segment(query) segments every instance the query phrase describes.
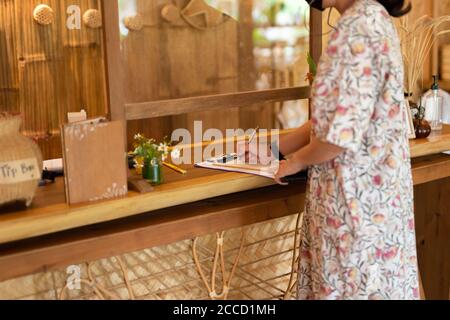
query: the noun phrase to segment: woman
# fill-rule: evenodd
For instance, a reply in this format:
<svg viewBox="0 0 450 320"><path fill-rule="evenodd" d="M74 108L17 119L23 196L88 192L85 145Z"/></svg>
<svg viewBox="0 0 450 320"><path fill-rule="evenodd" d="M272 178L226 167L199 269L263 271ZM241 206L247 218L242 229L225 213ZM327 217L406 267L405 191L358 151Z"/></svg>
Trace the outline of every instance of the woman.
<svg viewBox="0 0 450 320"><path fill-rule="evenodd" d="M342 15L319 64L318 73L313 85L312 120L298 131L280 141L281 154L292 154L289 160L281 162L276 179L281 184L282 178L309 168L309 184L302 239L298 299L419 299L417 259L413 209L413 190L407 124L402 112L404 97L403 83L404 73L399 39L390 16L400 16L407 13L411 8L404 9L404 0L316 0L311 4L321 9L335 7Z"/></svg>

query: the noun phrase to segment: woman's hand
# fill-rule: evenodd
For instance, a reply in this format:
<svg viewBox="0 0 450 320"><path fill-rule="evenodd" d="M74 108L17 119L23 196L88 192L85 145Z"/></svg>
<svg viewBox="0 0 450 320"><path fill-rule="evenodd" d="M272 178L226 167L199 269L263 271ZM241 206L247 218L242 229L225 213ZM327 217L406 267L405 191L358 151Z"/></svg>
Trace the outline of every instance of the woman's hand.
<svg viewBox="0 0 450 320"><path fill-rule="evenodd" d="M246 163L264 164L265 165L270 164L275 159L272 153L270 146L266 145L254 145L247 142L238 143L238 155L239 159L240 159Z"/></svg>
<svg viewBox="0 0 450 320"><path fill-rule="evenodd" d="M280 162L278 171L275 176L275 180L278 184L283 185L288 185L288 183L283 183L282 180L284 178L298 173L306 169L306 166L302 165L301 162L297 161L289 160L284 160Z"/></svg>

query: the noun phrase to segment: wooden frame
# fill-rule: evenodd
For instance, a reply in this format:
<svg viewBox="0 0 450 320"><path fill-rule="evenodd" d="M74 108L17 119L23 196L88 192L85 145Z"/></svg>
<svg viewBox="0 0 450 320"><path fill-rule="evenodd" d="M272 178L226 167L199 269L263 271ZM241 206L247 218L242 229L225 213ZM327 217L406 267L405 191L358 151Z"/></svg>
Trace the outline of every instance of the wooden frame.
<svg viewBox="0 0 450 320"><path fill-rule="evenodd" d="M123 78L123 72L121 66L120 38L119 21L119 15L118 0L110 1L106 0L102 1L103 20L104 28L103 30L104 34L105 59L107 86L108 94L107 93L110 115L111 120L125 120Z"/></svg>
<svg viewBox="0 0 450 320"><path fill-rule="evenodd" d="M208 111L219 109L223 110L227 108L243 107L259 103L276 102L305 99L309 97L310 91L310 87L293 87L286 88L256 91L214 95L180 99L176 99L128 104L125 105L126 120L138 120L148 118L154 118L166 116L177 115L193 112Z"/></svg>

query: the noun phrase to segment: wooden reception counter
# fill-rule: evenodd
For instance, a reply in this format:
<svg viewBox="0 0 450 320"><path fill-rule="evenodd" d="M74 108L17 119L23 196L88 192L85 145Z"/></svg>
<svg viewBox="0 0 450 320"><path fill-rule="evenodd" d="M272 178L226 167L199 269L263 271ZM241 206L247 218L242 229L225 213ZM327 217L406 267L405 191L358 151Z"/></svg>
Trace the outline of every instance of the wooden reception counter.
<svg viewBox="0 0 450 320"><path fill-rule="evenodd" d="M306 186L302 183L286 187L276 186L268 179L233 173L211 171L190 167L187 175L183 176L170 172L166 172L166 183L147 194L129 193L128 197L116 200L77 206L65 205L63 181L59 180L54 184L39 189L33 205L29 210L13 211L9 208L5 208L0 211L0 281L85 261L89 261L170 243L229 229L265 221L301 212L304 202L304 191ZM450 126L446 126L442 132L436 132L427 139L411 141L411 149L413 164L414 184L418 186L450 177L450 156L441 152L450 150Z"/></svg>

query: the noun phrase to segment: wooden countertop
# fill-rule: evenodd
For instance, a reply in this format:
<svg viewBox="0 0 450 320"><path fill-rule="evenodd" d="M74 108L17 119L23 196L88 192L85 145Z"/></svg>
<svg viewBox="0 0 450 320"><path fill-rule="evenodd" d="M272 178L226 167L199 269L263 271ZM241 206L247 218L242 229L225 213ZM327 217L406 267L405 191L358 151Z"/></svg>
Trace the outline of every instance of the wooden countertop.
<svg viewBox="0 0 450 320"><path fill-rule="evenodd" d="M144 213L230 194L266 187L275 184L272 180L248 175L207 170L190 167L186 167L189 171L185 177L166 170L166 184L157 187L155 191L147 194L139 194L135 192L130 192L127 197L115 200L74 206L65 205L63 185L62 181L39 189L32 207L26 210L18 211L13 211L9 208L3 208L0 212L0 244L26 239L95 224L128 217ZM411 153L413 158L436 154L450 150L450 126L445 126L444 131L434 133L427 139L411 141ZM414 164L415 183L421 183L450 175L447 169L450 168L450 156L442 156L431 160L419 161ZM429 172L433 174L431 179ZM434 170L430 168L439 168Z"/></svg>
<svg viewBox="0 0 450 320"><path fill-rule="evenodd" d="M414 158L443 152L444 151L450 151L449 147L450 143L450 125L444 125L442 131L431 132L433 133L427 138L425 139L410 140L411 154L412 158Z"/></svg>

